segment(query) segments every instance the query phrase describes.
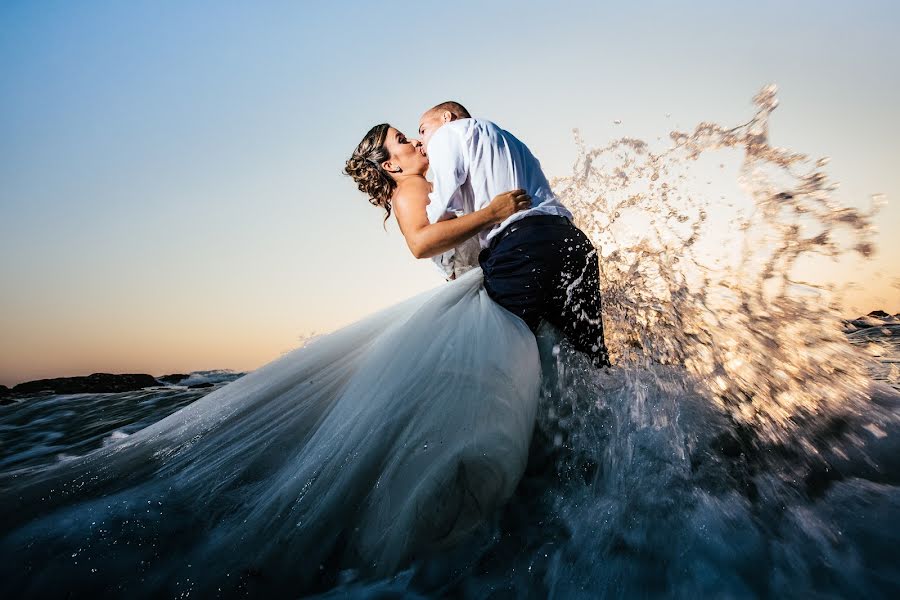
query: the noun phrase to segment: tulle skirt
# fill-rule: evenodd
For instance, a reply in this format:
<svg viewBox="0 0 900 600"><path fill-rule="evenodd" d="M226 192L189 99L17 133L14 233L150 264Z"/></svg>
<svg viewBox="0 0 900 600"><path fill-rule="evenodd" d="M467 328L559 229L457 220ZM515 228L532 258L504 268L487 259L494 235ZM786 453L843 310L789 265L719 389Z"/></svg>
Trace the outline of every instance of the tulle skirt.
<svg viewBox="0 0 900 600"><path fill-rule="evenodd" d="M39 472L22 472L0 477L0 537L2 588L5 597L96 594L152 596L192 593L204 595L239 589L249 578L272 584L290 582L299 593L324 570L347 569L374 576L389 574L410 561L461 543L510 497L525 468L541 383L540 364L535 338L524 322L490 300L478 267L460 277L296 349L120 442Z"/></svg>

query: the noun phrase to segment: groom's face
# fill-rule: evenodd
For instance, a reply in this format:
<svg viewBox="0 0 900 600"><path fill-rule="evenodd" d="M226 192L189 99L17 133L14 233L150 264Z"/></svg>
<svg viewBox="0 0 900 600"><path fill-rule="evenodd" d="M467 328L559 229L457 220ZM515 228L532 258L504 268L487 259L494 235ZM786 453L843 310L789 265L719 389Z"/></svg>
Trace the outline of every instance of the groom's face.
<svg viewBox="0 0 900 600"><path fill-rule="evenodd" d="M419 133L421 142L420 151L427 156L427 146L430 139L435 132L443 125L453 120L453 115L448 111L438 111L430 110L423 114L419 123Z"/></svg>

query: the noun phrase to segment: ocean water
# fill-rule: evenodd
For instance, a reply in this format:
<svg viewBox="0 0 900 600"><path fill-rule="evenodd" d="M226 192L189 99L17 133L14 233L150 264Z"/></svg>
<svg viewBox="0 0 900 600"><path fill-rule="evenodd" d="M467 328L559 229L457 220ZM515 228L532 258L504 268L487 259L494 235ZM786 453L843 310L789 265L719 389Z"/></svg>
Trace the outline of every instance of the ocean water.
<svg viewBox="0 0 900 600"><path fill-rule="evenodd" d="M224 370L192 372L188 377L171 385L160 383L160 387L120 393L54 395L48 393L31 397L0 409L0 436L4 452L0 458L0 472L50 464L87 453L91 450L114 442L157 421L226 384L239 378L243 374ZM212 387L191 389L187 386L211 382Z"/></svg>
<svg viewBox="0 0 900 600"><path fill-rule="evenodd" d="M552 183L601 254L605 328L615 368L596 372L548 327L538 337L544 378L528 467L512 499L464 545L413 563L380 581L324 563L316 585L301 590L271 579L265 565L222 582L212 595L250 598L275 589L280 596L320 595L324 597L631 598L897 597L900 592L900 566L895 557L900 540L900 320L888 317L850 326L841 321L838 286L798 278L798 266L809 260L872 256L871 232L881 197L866 211L839 200L826 171L827 161L771 144L768 118L777 105L774 87L759 92L751 120L733 127L702 122L689 132L672 131L664 148L628 137L591 149L576 136L580 154L571 174ZM0 481L14 482L14 473L34 473L97 448L113 447L146 426L239 378L241 374L196 373L178 384L123 394L40 396L0 408ZM101 528L102 552L93 557L100 589L111 552L134 552ZM181 596L197 595L189 575L176 588ZM160 520L180 518L151 506ZM209 380L215 386L199 390L186 386ZM71 562L89 560L77 547ZM187 540L203 532L179 531ZM78 487L64 491L78 499Z"/></svg>
<svg viewBox="0 0 900 600"><path fill-rule="evenodd" d="M683 369L661 366L586 376L573 352L546 332L540 339L547 377L529 467L513 499L470 545L444 559L418 563L382 581L363 580L353 571L336 572L325 587L310 591L329 597L674 597L893 597L900 588L900 568L895 557L900 535L900 377L900 322L883 322L845 335L849 342L873 357L866 365L872 381L867 408L804 424L802 443L774 442L728 416L685 378ZM4 448L1 473L23 468L37 469L119 440L228 383L222 376L213 388L188 389L180 384L116 394L43 395L0 408L0 432ZM253 596L251 585L235 595ZM191 382L204 380L204 373L194 373ZM592 396L603 400L585 403Z"/></svg>

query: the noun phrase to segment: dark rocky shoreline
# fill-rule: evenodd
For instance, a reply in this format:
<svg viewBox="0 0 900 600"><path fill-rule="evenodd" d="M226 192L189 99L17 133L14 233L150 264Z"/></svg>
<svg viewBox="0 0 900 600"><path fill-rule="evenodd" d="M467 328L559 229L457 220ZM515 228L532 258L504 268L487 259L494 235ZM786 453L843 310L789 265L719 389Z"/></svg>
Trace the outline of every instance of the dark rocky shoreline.
<svg viewBox="0 0 900 600"><path fill-rule="evenodd" d="M94 373L90 375L42 379L24 382L10 388L0 384L0 405L13 404L15 400L31 396L46 394L116 393L134 391L149 388L175 385L188 378L190 374L169 374L156 377L148 374L136 373L117 374L105 373ZM204 382L186 386L190 388L202 388L213 387L214 383Z"/></svg>
<svg viewBox="0 0 900 600"><path fill-rule="evenodd" d="M864 316L857 317L857 319L845 320L843 330L846 333L851 333L862 329L866 329L872 327L880 327L885 325L900 324L900 313L893 315L881 310L874 310Z"/></svg>

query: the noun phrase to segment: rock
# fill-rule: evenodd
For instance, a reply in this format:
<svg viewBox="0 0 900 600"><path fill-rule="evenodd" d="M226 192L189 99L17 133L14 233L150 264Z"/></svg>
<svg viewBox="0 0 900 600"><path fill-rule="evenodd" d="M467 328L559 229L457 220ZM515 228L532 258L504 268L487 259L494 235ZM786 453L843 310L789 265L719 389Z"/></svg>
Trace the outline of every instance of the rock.
<svg viewBox="0 0 900 600"><path fill-rule="evenodd" d="M38 380L21 383L12 388L13 394L31 394L46 391L58 394L89 393L110 393L130 391L159 386L159 382L153 376L146 374L121 374L95 373L87 376L80 376Z"/></svg>
<svg viewBox="0 0 900 600"><path fill-rule="evenodd" d="M849 324L854 326L858 329L866 329L866 328L879 326L883 323L879 319L872 317L868 316L864 316L850 321Z"/></svg>
<svg viewBox="0 0 900 600"><path fill-rule="evenodd" d="M870 312L867 316L882 319L886 317L890 317L891 315L886 312L882 310L875 310Z"/></svg>
<svg viewBox="0 0 900 600"><path fill-rule="evenodd" d="M210 382L202 382L204 383L200 383L189 385L188 388L191 389L207 388L215 386L214 385L214 384Z"/></svg>
<svg viewBox="0 0 900 600"><path fill-rule="evenodd" d="M187 374L169 374L155 378L160 381L167 384L176 384L181 381L185 379L190 376Z"/></svg>
<svg viewBox="0 0 900 600"><path fill-rule="evenodd" d="M9 395L10 391L8 387L4 385L0 385L0 397L4 396Z"/></svg>

